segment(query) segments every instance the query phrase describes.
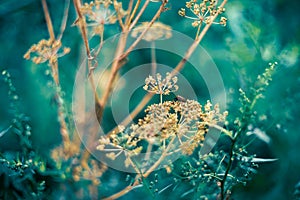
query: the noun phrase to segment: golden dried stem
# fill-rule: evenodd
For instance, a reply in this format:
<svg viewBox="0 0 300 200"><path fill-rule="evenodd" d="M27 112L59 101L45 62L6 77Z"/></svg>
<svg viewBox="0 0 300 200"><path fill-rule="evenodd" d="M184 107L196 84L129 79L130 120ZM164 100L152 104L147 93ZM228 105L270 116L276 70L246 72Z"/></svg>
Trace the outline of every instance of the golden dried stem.
<svg viewBox="0 0 300 200"><path fill-rule="evenodd" d="M122 18L119 12L117 12L117 18L120 26L121 26L123 32L125 29L125 28L124 24L122 20ZM114 0L114 6L115 10L119 9L115 6L117 6L117 0Z"/></svg>
<svg viewBox="0 0 300 200"><path fill-rule="evenodd" d="M47 0L42 0L42 4L44 12L45 17L48 30L50 37L50 38L53 42L55 40L55 36L52 23L48 8L46 1Z"/></svg>
<svg viewBox="0 0 300 200"><path fill-rule="evenodd" d="M116 52L115 53L115 58L112 65L111 70L111 71L107 85L107 86L101 99L100 104L101 106L98 114L97 115L99 121L100 123L103 116L103 112L106 104L110 95L110 93L113 87L113 83L115 79L119 69L119 65L121 62L120 56L124 50L126 46L127 36L128 38L128 33L126 30L126 32L121 34Z"/></svg>
<svg viewBox="0 0 300 200"><path fill-rule="evenodd" d="M112 89L113 83L117 74L118 70L121 68L120 64L123 59L125 59L135 46L141 41L143 37L155 21L160 15L163 11L166 3L162 3L159 9L148 25L138 38L135 41L126 51L127 52L123 53L125 49L128 35L128 30L125 30L123 34L121 34L117 50L116 51L114 62L113 61L111 73L108 82L107 87L104 92L103 96L101 100L101 106L102 110L99 114L100 122L103 114L103 109L104 109Z"/></svg>
<svg viewBox="0 0 300 200"><path fill-rule="evenodd" d="M88 40L87 33L86 25L84 17L81 12L80 10L81 6L81 4L80 0L73 0L74 5L78 16L78 23L81 33L84 43L88 60L89 78L92 89L94 93L95 99L96 102L100 104L98 95L96 91L96 85L95 87L94 77L92 71L93 71L93 67L91 62L94 58L92 57L90 49Z"/></svg>
<svg viewBox="0 0 300 200"><path fill-rule="evenodd" d="M58 108L58 119L60 126L60 134L61 132L64 148L65 151L68 151L68 147L70 143L70 140L67 125L65 121L65 115L63 111L63 107L64 107L62 102L61 97L59 93L56 93L56 97ZM55 36L51 19L47 5L46 0L42 0L42 3L45 17L48 30L50 37L50 38L53 42L55 40ZM49 62L49 65L51 69L53 79L56 86L57 87L59 88L60 86L59 75L58 69L58 65L57 61L55 62Z"/></svg>
<svg viewBox="0 0 300 200"><path fill-rule="evenodd" d="M78 16L78 23L81 33L84 43L88 60L89 79L94 95L96 106L100 107L101 110L101 106L100 102L96 89L93 72L93 68L92 63L91 63L94 58L92 57L91 53L87 36L87 32L85 20L84 16L82 14L80 9L82 5L81 4L80 0L73 0L73 3L76 10L76 12ZM90 156L90 152L86 149L83 154L81 161L81 164L84 168L89 169L87 162ZM95 134L96 133L92 133L89 137L89 142L94 140Z"/></svg>
<svg viewBox="0 0 300 200"><path fill-rule="evenodd" d="M143 38L144 36L151 27L153 24L158 18L164 10L165 8L166 2L163 2L153 18L152 19L148 24L147 26L139 36L129 48L124 52L119 59L123 59L128 56L128 55L136 46Z"/></svg>
<svg viewBox="0 0 300 200"><path fill-rule="evenodd" d="M151 46L151 72L152 76L155 76L157 69L156 53L155 50L155 41L152 41Z"/></svg>
<svg viewBox="0 0 300 200"><path fill-rule="evenodd" d="M131 191L134 187L134 186L138 185L138 181L135 181L133 184L128 186L119 192L114 194L114 195L109 196L111 197L104 198L101 200L113 200L125 195L126 194Z"/></svg>
<svg viewBox="0 0 300 200"><path fill-rule="evenodd" d="M135 5L134 9L130 16L130 23L132 21L135 15L140 4L141 0L138 0L136 4Z"/></svg>
<svg viewBox="0 0 300 200"><path fill-rule="evenodd" d="M130 31L136 24L140 18L141 16L144 12L148 5L150 1L151 0L146 0L146 1L141 9L137 15L134 20L131 24L129 28Z"/></svg>
<svg viewBox="0 0 300 200"><path fill-rule="evenodd" d="M131 23L130 18L131 14L130 14L132 10L133 6L133 0L130 0L127 12L128 12L128 14L125 20L125 25L128 27L130 24Z"/></svg>

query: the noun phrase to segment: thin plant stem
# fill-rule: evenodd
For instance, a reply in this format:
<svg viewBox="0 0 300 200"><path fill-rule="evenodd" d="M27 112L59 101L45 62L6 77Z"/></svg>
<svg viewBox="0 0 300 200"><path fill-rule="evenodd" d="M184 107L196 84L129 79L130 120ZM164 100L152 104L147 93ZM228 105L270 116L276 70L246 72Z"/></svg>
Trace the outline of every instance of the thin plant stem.
<svg viewBox="0 0 300 200"><path fill-rule="evenodd" d="M119 59L121 59L121 60L128 56L128 55L136 46L143 38L144 36L153 24L158 18L164 10L165 8L166 2L164 2L164 4L163 2L153 18L152 19L148 24L147 26L139 36L127 50L121 55Z"/></svg>
<svg viewBox="0 0 300 200"><path fill-rule="evenodd" d="M138 0L137 3L136 3L132 13L131 12L130 19L130 23L132 21L135 15L140 4L141 0Z"/></svg>
<svg viewBox="0 0 300 200"><path fill-rule="evenodd" d="M156 42L152 41L151 46L151 67L152 65L151 70L152 76L154 77L156 73L157 69L156 53L155 50L155 43Z"/></svg>
<svg viewBox="0 0 300 200"><path fill-rule="evenodd" d="M97 115L99 122L101 122L103 116L103 112L106 104L110 95L110 93L113 88L113 83L117 75L119 68L120 68L119 65L121 62L120 56L124 50L126 46L127 36L128 38L128 32L125 32L121 34L118 45L115 55L115 58L112 65L111 70L111 71L106 88L100 102L101 108L101 109Z"/></svg>
<svg viewBox="0 0 300 200"><path fill-rule="evenodd" d="M100 104L102 109L99 113L99 117L101 122L103 111L110 95L113 85L113 83L117 74L119 69L122 68L120 64L122 60L126 58L136 45L141 41L143 37L155 21L160 15L163 11L164 7L166 3L162 3L159 9L148 25L140 35L130 47L125 51L127 38L129 33L126 29L121 35L117 49L115 54L115 58L113 63L111 73L108 82L107 87L104 91L104 93L101 99L101 104Z"/></svg>
<svg viewBox="0 0 300 200"><path fill-rule="evenodd" d="M65 5L63 17L60 29L60 33L58 37L58 40L61 40L62 37L66 27L68 16L69 9L70 5L70 0L65 0Z"/></svg>
<svg viewBox="0 0 300 200"><path fill-rule="evenodd" d="M153 145L152 143L148 143L147 150L146 151L145 158L144 158L146 161L149 160Z"/></svg>
<svg viewBox="0 0 300 200"><path fill-rule="evenodd" d="M213 16L211 18L211 23L207 24L202 30L197 38L187 51L183 59L179 62L175 68L171 73L172 76L176 75L184 66L188 59L189 58L190 58L192 54L195 50L211 26L212 24L219 14L218 12ZM223 1L219 7L220 8L222 9L224 7L227 2L227 0L223 0Z"/></svg>
<svg viewBox="0 0 300 200"><path fill-rule="evenodd" d="M48 30L50 37L50 38L53 42L55 40L55 36L52 23L48 8L46 1L47 0L42 0L42 4L44 12L45 17Z"/></svg>
<svg viewBox="0 0 300 200"><path fill-rule="evenodd" d="M65 148L65 151L68 151L67 148L68 147L70 142L69 133L67 125L65 121L64 107L62 98L59 92L56 92L56 97L58 109L58 119L60 126L60 132L62 136L64 148ZM48 30L50 37L50 38L53 42L55 40L55 36L51 19L46 1L47 0L42 0L42 3L46 21ZM55 84L58 89L60 89L59 75L58 70L58 65L57 61L55 62L49 62L49 65L51 69L53 79Z"/></svg>
<svg viewBox="0 0 300 200"><path fill-rule="evenodd" d="M201 29L202 22L200 22L200 24L198 26L196 35L196 39L197 39Z"/></svg>
<svg viewBox="0 0 300 200"><path fill-rule="evenodd" d="M133 0L130 0L127 12L128 12L128 14L125 20L125 25L128 27L130 25L131 21L130 22L131 15L132 14L130 14L133 8Z"/></svg>
<svg viewBox="0 0 300 200"><path fill-rule="evenodd" d="M120 26L123 32L125 29L124 22L123 24L122 18L119 12L117 12L117 18ZM117 0L114 0L114 6L115 10L119 9L115 6L117 6Z"/></svg>
<svg viewBox="0 0 300 200"><path fill-rule="evenodd" d="M221 185L220 188L221 186L221 192L220 197L221 195L221 200L224 200L225 196L225 185L227 177L231 168L232 164L233 151L236 140L233 140L230 148L229 157L229 161L226 169L222 180L220 181Z"/></svg>
<svg viewBox="0 0 300 200"><path fill-rule="evenodd" d="M131 24L129 28L129 30L133 30L131 29L136 25L142 14L143 14L147 7L150 1L151 0L146 0L143 6L137 15L134 20Z"/></svg>
<svg viewBox="0 0 300 200"><path fill-rule="evenodd" d="M86 26L85 19L81 12L80 7L81 9L81 4L80 0L73 0L73 2L78 18L78 23L81 33L84 43L86 51L89 74L89 79L94 95L96 106L96 107L100 107L100 111L101 109L101 104L97 93L94 79L93 72L92 60L94 59L91 54L91 53L87 36L87 31ZM86 148L81 159L81 164L84 168L89 169L87 162L90 156L90 152ZM93 131L89 136L88 140L88 144L92 143L94 140L94 136L95 138L96 131Z"/></svg>
<svg viewBox="0 0 300 200"><path fill-rule="evenodd" d="M163 96L164 95L160 94L160 104L164 103L163 102Z"/></svg>
<svg viewBox="0 0 300 200"><path fill-rule="evenodd" d="M81 12L80 10L81 4L80 0L73 0L74 5L78 16L78 23L81 33L84 43L88 60L89 79L90 81L91 86L94 93L94 95L96 102L100 103L98 95L96 91L96 85L95 87L94 77L92 71L93 71L93 67L91 62L94 58L91 55L91 53L88 40L87 33L86 25L84 17Z"/></svg>

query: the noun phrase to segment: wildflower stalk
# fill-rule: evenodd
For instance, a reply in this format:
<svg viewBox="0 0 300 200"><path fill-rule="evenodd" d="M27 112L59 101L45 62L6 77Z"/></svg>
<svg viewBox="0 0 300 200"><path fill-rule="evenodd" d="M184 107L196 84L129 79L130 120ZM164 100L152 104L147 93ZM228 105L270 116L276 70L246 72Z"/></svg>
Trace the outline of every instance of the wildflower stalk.
<svg viewBox="0 0 300 200"><path fill-rule="evenodd" d="M119 59L121 60L127 57L129 54L143 38L144 36L153 24L159 17L164 10L165 10L165 6L167 3L165 0L161 5L160 7L152 19L148 24L147 26L139 36L127 50L121 55ZM130 28L129 29L130 31Z"/></svg>
<svg viewBox="0 0 300 200"><path fill-rule="evenodd" d="M212 24L212 23L208 24L207 24L201 32L200 34L187 51L185 55L182 59L177 65L171 73L172 76L176 75L184 66L187 61L191 56L193 52L194 52L196 48L202 40ZM146 106L153 96L155 94L151 93L146 94L141 101L131 113L123 120L121 124L124 126L126 126L130 123L132 118L133 118ZM220 6L220 8L224 8L224 7L227 2L227 0L224 0ZM212 17L211 22L212 22L217 18L218 14L217 12L216 15ZM111 131L107 134L109 135L113 134L116 129L117 131L117 127ZM126 50L125 55L127 52Z"/></svg>
<svg viewBox="0 0 300 200"><path fill-rule="evenodd" d="M136 3L134 8L133 11L130 16L130 20L128 21L132 21L135 15L140 4L141 0L138 0Z"/></svg>
<svg viewBox="0 0 300 200"><path fill-rule="evenodd" d="M97 115L100 124L103 116L103 112L109 97L112 89L113 89L113 83L117 75L122 60L120 59L119 59L126 47L126 43L128 36L128 32L126 31L122 33L119 40L118 46L115 53L115 58L112 64L111 71L108 81L107 86L101 99L100 104L100 109L101 109Z"/></svg>
<svg viewBox="0 0 300 200"><path fill-rule="evenodd" d="M91 53L87 36L87 30L85 20L83 15L82 14L80 9L82 5L80 0L73 0L73 3L76 10L76 12L78 16L78 23L81 33L84 43L88 60L87 59L88 65L89 75L89 79L92 89L94 93L95 100L96 106L100 107L101 110L101 104L98 95L96 91L96 88L94 80L93 71L93 67L91 62L94 58L92 57ZM81 159L81 164L84 168L88 169L89 168L87 162L90 156L90 153L86 148ZM95 136L95 133L97 132L93 132L89 137L89 143L93 141Z"/></svg>
<svg viewBox="0 0 300 200"><path fill-rule="evenodd" d="M129 28L129 30L133 30L132 29L136 24L140 18L142 14L143 14L147 7L150 1L151 0L146 0L143 6L137 15L134 20L131 24ZM138 8L134 9L133 13L131 14L136 14L135 13L137 9ZM136 5L136 8L140 2L140 0L139 0ZM133 18L132 19L133 15L132 15L130 22Z"/></svg>
<svg viewBox="0 0 300 200"><path fill-rule="evenodd" d="M176 75L178 71L179 71L183 68L185 64L197 47L202 40L205 35L217 17L218 17L219 13L218 12L213 16L211 18L211 23L206 24L206 25L201 32L194 42L187 51L184 57L177 65L173 71L171 72L172 76ZM219 7L220 9L224 8L224 7L227 2L227 0L223 0L223 1Z"/></svg>
<svg viewBox="0 0 300 200"><path fill-rule="evenodd" d="M145 29L130 47L125 51L127 38L129 33L130 28L132 24L128 24L123 32L120 37L119 43L116 51L115 56L114 62L113 62L110 76L108 82L107 86L101 99L101 109L99 113L97 115L98 119L101 119L98 121L101 121L104 109L110 95L115 78L120 68L123 66L121 61L124 60L133 49L142 39L146 33L152 25L158 18L163 11L166 4L166 2L163 2L158 10L155 15L149 23L147 27Z"/></svg>
<svg viewBox="0 0 300 200"><path fill-rule="evenodd" d="M133 0L130 0L129 2L128 9L127 10L128 14L125 20L125 25L128 26L129 26L131 22L130 19L131 14L130 14L133 8Z"/></svg>
<svg viewBox="0 0 300 200"><path fill-rule="evenodd" d="M78 23L81 33L84 43L88 60L89 79L91 84L92 89L94 92L95 99L99 104L99 98L97 94L95 85L94 78L92 71L93 71L93 67L91 62L94 58L92 57L87 36L87 30L85 20L80 10L81 6L81 4L80 0L73 0L73 3L75 7L77 15L78 15Z"/></svg>
<svg viewBox="0 0 300 200"><path fill-rule="evenodd" d="M55 40L55 36L52 23L48 8L46 1L47 0L42 0L42 4L44 12L46 22L48 30L50 37L50 38L53 42Z"/></svg>
<svg viewBox="0 0 300 200"><path fill-rule="evenodd" d="M123 32L125 29L124 22L123 24L122 18L119 12L117 12L117 18L120 26ZM119 9L117 7L117 2L118 1L114 0L114 6L115 10Z"/></svg>
<svg viewBox="0 0 300 200"><path fill-rule="evenodd" d="M60 132L62 136L63 142L65 149L65 151L70 142L69 133L66 122L65 121L64 107L63 102L61 95L59 91L57 91L55 97L56 95L58 110L58 119L60 126ZM47 26L50 38L51 41L55 41L55 36L51 19L47 5L46 0L42 0L42 4L46 21ZM57 61L53 62L49 62L49 66L50 66L54 82L57 89L60 89L59 75L58 70L58 65Z"/></svg>
<svg viewBox="0 0 300 200"><path fill-rule="evenodd" d="M249 119L250 121L252 116L254 111L253 112L254 107L256 104L258 99L262 98L262 94L261 93L265 88L265 87L269 85L269 81L271 80L272 73L277 62L273 63L270 63L270 67L266 69L264 73L262 75L259 75L257 81L259 82L262 78L263 82L263 85L258 88L255 89L254 95L250 101L246 96L245 96L247 99L247 103L249 103L250 104L242 105L242 110L243 111L241 111L243 115L239 123L239 128L232 137L230 137L232 142L230 148L229 157L229 161L224 174L223 178L220 182L221 186L220 185L221 191L220 196L221 200L224 200L226 197L225 185L227 177L230 175L229 173L231 169L233 161L232 157L233 159L235 145L240 135L244 132L245 132L249 123Z"/></svg>

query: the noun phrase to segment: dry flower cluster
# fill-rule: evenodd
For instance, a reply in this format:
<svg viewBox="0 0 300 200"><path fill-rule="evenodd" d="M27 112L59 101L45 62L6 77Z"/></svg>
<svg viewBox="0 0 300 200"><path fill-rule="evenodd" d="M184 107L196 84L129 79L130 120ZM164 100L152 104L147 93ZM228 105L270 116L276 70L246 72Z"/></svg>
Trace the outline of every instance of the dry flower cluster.
<svg viewBox="0 0 300 200"><path fill-rule="evenodd" d="M125 166L134 165L131 160L133 156L143 152L145 153L146 161L147 163L149 160L153 161L153 158L149 159L153 145L159 153L166 151L169 153L182 151L182 154L191 155L195 149L201 146L210 127L218 127L218 123L224 122L228 112L221 113L218 105L212 106L209 100L203 107L196 100L187 100L185 101L167 101L156 104L152 104L145 109L146 114L144 118L139 120L137 124L132 124L129 128L119 127L118 132L115 132L108 137L104 136L99 140L98 150L108 152L106 155L113 160L123 153L127 158L125 161ZM168 95L171 89L175 84L178 78L173 76L172 85L171 82L170 74L167 74L165 79L162 80L161 74L157 74L157 81L153 78L151 76L145 80L146 86L145 88L147 91L150 83L154 86L149 91L155 93ZM168 86L166 89L162 89L163 85ZM148 147L146 151L145 147L145 141ZM137 168L137 166L132 167Z"/></svg>
<svg viewBox="0 0 300 200"><path fill-rule="evenodd" d="M217 1L215 0L204 0L200 3L197 2L197 0L191 0L187 2L186 3L186 7L190 12L187 13L186 8L181 8L178 12L179 15L188 19L189 19L193 20L192 25L194 27L198 27L197 36L198 36L200 29L203 24L211 24L211 23L215 24L219 24L226 27L227 19L228 18L221 16L219 22L213 22L211 19L215 16L221 14L225 12L225 8L223 7L218 6ZM187 14L190 13L191 12L192 15Z"/></svg>
<svg viewBox="0 0 300 200"><path fill-rule="evenodd" d="M31 58L31 54L35 54L37 55L33 57L32 60L35 64L38 64L43 63L49 61L50 64L56 63L58 58L63 56L69 53L70 52L70 48L66 47L63 47L62 51L61 48L62 46L61 41L49 39L50 40L46 40L42 39L38 44L34 44L26 53L24 56L24 58L29 60Z"/></svg>
<svg viewBox="0 0 300 200"><path fill-rule="evenodd" d="M81 8L81 13L86 16L86 23L88 27L92 27L92 36L95 35L100 35L100 37L103 37L104 27L104 25L113 24L117 22L118 18L121 19L125 17L127 13L127 12L123 10L122 5L122 3L115 1L114 0L114 4L111 0L94 0L96 1L92 1L89 3L85 3Z"/></svg>

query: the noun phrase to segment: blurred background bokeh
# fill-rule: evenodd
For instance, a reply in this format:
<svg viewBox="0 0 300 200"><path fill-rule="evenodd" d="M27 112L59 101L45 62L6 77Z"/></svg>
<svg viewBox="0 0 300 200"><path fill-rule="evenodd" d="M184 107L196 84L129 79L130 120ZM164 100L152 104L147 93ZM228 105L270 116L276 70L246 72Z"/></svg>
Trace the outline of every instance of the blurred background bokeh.
<svg viewBox="0 0 300 200"><path fill-rule="evenodd" d="M244 187L235 188L235 199L255 199L259 200L272 199L293 199L296 185L300 180L300 80L299 53L300 49L300 2L296 0L289 1L279 0L244 1L230 0L226 6L226 15L229 19L226 27L213 26L206 36L201 44L213 59L221 73L227 91L229 110L230 106L234 107L239 88L249 88L258 74L263 72L270 62L277 61L278 65L273 80L268 88L264 99L259 102L256 108L258 113L267 115L267 120L261 124L270 139L268 144L261 140L253 151L260 157L268 157L279 158L276 162L262 164L251 182ZM48 155L52 148L60 144L61 140L57 118L57 110L53 98L55 91L49 87L52 81L46 65L36 65L22 58L30 46L43 38L48 39L48 33L44 18L43 10L40 1L32 0L1 0L0 5L0 70L6 70L10 72L18 94L20 108L31 120L33 146L43 155ZM62 41L64 45L71 48L70 54L59 59L59 70L61 82L67 104L71 106L73 86L77 70L84 58L83 53L82 39L76 26L71 26L76 19L75 8L71 6L66 29ZM176 30L194 38L196 30L190 25L190 21L178 16L177 11L185 5L184 1L170 0L168 11L163 13L159 20ZM1 79L0 86L0 131L9 127L12 118L7 91L7 86ZM48 0L48 4L56 34L58 34L64 7L63 0ZM17 137L12 134L6 134L0 137L0 151L12 151L18 149ZM107 25L105 38L119 32L119 28L113 25ZM150 4L149 16L144 15L140 21L147 21L157 8L157 4ZM129 59L132 66L139 64L141 58L133 59L134 53ZM109 130L116 124L110 124L109 116L104 122ZM205 92L197 98L202 102L209 97ZM158 58L162 63L169 58L162 53ZM193 80L192 72L188 79Z"/></svg>

